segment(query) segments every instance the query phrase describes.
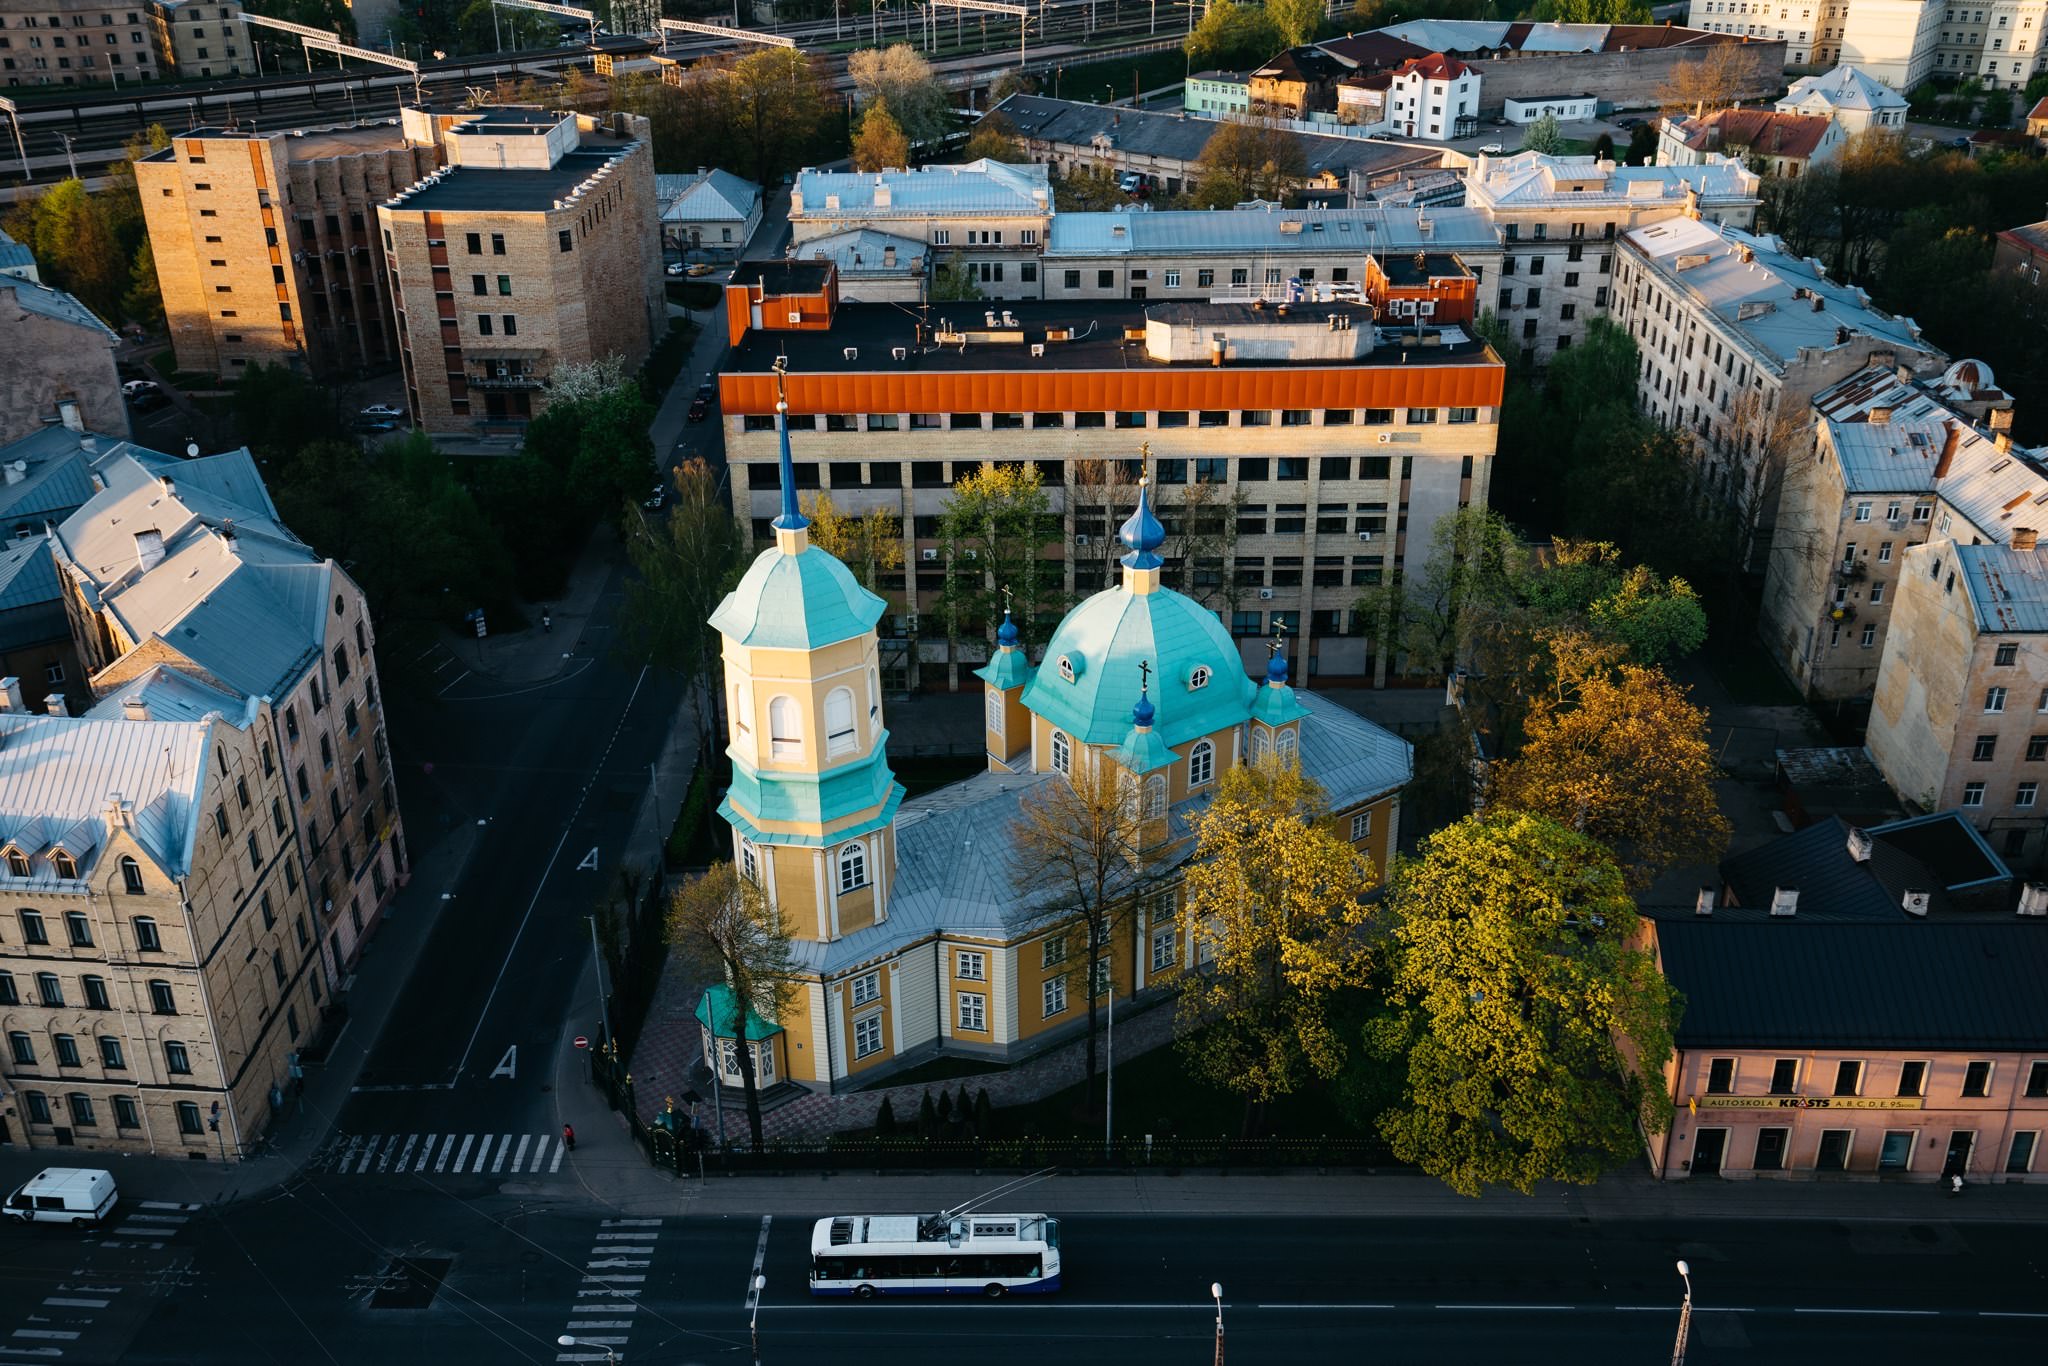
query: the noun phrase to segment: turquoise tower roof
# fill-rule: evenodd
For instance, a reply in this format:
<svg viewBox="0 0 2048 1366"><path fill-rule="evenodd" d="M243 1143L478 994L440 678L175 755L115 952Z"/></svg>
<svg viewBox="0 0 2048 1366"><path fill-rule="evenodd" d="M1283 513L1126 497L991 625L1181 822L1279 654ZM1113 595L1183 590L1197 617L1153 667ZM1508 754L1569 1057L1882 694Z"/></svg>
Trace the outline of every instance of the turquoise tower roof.
<svg viewBox="0 0 2048 1366"><path fill-rule="evenodd" d="M760 648L807 650L855 638L872 630L886 610L886 601L865 589L840 560L809 545L791 555L778 546L762 550L733 592L727 595L710 619L714 628L740 644Z"/></svg>

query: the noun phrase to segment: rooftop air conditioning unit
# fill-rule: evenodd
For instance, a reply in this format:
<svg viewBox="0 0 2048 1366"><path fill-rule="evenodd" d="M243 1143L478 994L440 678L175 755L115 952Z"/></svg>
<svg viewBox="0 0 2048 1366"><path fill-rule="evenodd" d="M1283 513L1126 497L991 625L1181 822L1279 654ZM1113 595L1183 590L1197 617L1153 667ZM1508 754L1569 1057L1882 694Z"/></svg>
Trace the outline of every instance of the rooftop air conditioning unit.
<svg viewBox="0 0 2048 1366"><path fill-rule="evenodd" d="M1274 590L1267 588L1261 588L1258 592L1258 598L1262 601L1271 601L1274 597Z"/></svg>
<svg viewBox="0 0 2048 1366"><path fill-rule="evenodd" d="M939 551L935 548L925 548L920 551L920 559L925 562L936 562L939 558Z"/></svg>
<svg viewBox="0 0 2048 1366"><path fill-rule="evenodd" d="M900 362L906 360L908 356L908 349L905 347L892 347L892 359Z"/></svg>
<svg viewBox="0 0 2048 1366"><path fill-rule="evenodd" d="M1042 343L1033 343L1030 348L1030 352L1033 358L1042 358L1045 353L1045 345Z"/></svg>
<svg viewBox="0 0 2048 1366"><path fill-rule="evenodd" d="M1379 432L1376 437L1377 444L1391 444L1393 440L1393 434L1390 432Z"/></svg>
<svg viewBox="0 0 2048 1366"><path fill-rule="evenodd" d="M796 310L792 310L787 313L787 320L790 325L797 325L801 324L803 317L802 313Z"/></svg>
<svg viewBox="0 0 2048 1366"><path fill-rule="evenodd" d="M1360 542L1372 542L1374 533L1369 531L1361 531L1356 534Z"/></svg>
<svg viewBox="0 0 2048 1366"><path fill-rule="evenodd" d="M858 358L858 347L845 347L842 352L843 358L848 361L852 361Z"/></svg>

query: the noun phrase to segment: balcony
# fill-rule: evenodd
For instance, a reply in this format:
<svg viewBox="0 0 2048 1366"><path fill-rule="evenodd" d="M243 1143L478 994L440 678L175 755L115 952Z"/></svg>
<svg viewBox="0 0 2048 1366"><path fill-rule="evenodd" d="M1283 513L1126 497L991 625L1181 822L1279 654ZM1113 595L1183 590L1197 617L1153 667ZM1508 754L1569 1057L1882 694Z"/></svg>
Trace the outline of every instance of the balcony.
<svg viewBox="0 0 2048 1366"><path fill-rule="evenodd" d="M502 391L522 390L536 391L545 387L544 377L526 371L521 363L511 362L490 365L470 371L466 379L471 388Z"/></svg>
<svg viewBox="0 0 2048 1366"><path fill-rule="evenodd" d="M1864 561L1853 558L1846 558L1836 565L1836 576L1839 582L1848 583L1862 580L1868 576L1868 566Z"/></svg>

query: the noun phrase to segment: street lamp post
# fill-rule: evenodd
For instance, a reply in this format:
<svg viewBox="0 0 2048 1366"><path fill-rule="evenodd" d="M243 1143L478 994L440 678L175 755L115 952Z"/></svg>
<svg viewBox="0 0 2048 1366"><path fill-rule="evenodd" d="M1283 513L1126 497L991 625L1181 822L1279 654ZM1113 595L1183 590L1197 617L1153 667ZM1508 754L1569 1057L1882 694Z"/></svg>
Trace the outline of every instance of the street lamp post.
<svg viewBox="0 0 2048 1366"><path fill-rule="evenodd" d="M1215 1347L1214 1356L1215 1366L1224 1366L1224 1330L1221 1299L1222 1289L1219 1282L1211 1282L1211 1295L1216 1307L1215 1320Z"/></svg>
<svg viewBox="0 0 2048 1366"><path fill-rule="evenodd" d="M1690 1320L1692 1309L1692 1289L1690 1284L1688 1263L1681 1259L1676 1264L1676 1268L1684 1283L1685 1289L1672 1360L1672 1366L1684 1366L1688 1347Z"/></svg>
<svg viewBox="0 0 2048 1366"><path fill-rule="evenodd" d="M752 1281L753 1294L750 1309L750 1336L754 1353L757 1359L759 1354L758 1343L758 1315L761 1297L766 1285L765 1275L757 1274Z"/></svg>
<svg viewBox="0 0 2048 1366"><path fill-rule="evenodd" d="M558 1346L567 1347L595 1347L604 1352L609 1366L614 1366L618 1359L616 1352L608 1345L585 1341L564 1333L557 1338Z"/></svg>

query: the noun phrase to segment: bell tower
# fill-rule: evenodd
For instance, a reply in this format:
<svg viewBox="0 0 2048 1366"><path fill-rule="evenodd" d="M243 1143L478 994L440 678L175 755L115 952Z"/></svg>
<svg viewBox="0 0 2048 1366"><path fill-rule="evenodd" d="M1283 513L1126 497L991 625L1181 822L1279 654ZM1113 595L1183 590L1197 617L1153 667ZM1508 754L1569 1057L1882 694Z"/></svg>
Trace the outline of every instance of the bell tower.
<svg viewBox="0 0 2048 1366"><path fill-rule="evenodd" d="M996 649L989 662L973 673L985 682L985 740L990 772L1017 773L1031 770L1031 717L1021 699L1034 671L1028 660L1012 617L1006 588L1004 618L997 632Z"/></svg>
<svg viewBox="0 0 2048 1366"><path fill-rule="evenodd" d="M735 865L764 889L795 938L827 942L887 919L896 861L894 818L904 793L887 764L875 626L887 607L836 558L811 545L795 489L784 383L786 360L776 361L782 509L773 524L776 545L764 549L710 619L721 638L733 783L719 813L733 828Z"/></svg>

